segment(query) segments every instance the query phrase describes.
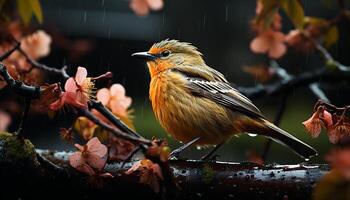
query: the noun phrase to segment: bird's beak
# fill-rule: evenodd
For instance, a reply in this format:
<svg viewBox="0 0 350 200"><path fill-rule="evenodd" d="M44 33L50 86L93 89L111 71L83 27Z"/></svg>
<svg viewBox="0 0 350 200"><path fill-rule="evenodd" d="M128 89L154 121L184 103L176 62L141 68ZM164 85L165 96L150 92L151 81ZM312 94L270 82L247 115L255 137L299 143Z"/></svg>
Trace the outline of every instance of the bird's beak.
<svg viewBox="0 0 350 200"><path fill-rule="evenodd" d="M136 52L138 53L133 53L132 56L133 56L144 59L144 60L149 61L155 61L153 60L157 59L157 57L153 55L148 53L149 52Z"/></svg>

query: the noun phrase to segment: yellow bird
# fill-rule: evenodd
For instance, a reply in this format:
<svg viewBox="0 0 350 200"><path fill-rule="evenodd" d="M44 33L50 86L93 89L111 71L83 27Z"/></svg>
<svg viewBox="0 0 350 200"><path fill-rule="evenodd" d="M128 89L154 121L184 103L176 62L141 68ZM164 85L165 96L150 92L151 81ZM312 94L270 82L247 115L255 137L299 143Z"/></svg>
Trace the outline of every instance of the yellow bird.
<svg viewBox="0 0 350 200"><path fill-rule="evenodd" d="M135 53L131 55L146 59L151 78L149 96L155 115L162 127L176 139L187 144L175 152L176 155L182 150L193 144L201 146L216 145L218 147L235 135L242 133L254 133L268 137L291 148L294 152L307 159L318 154L316 150L273 124L267 120L256 106L246 97L233 88L221 73L206 65L201 53L194 46L189 43L172 40L164 40L153 45L148 52Z"/></svg>

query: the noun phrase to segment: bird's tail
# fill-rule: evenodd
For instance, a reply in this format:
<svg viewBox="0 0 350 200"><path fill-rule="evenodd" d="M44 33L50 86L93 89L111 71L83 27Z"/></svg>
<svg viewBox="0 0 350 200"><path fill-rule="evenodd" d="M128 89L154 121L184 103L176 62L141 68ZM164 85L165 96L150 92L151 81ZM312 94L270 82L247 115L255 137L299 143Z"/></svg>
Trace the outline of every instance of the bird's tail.
<svg viewBox="0 0 350 200"><path fill-rule="evenodd" d="M305 143L301 141L292 135L281 129L267 120L264 120L264 124L269 128L268 133L264 133L262 134L281 144L287 146L293 150L296 153L302 157L306 159L308 159L312 157L317 155L317 151L313 148Z"/></svg>

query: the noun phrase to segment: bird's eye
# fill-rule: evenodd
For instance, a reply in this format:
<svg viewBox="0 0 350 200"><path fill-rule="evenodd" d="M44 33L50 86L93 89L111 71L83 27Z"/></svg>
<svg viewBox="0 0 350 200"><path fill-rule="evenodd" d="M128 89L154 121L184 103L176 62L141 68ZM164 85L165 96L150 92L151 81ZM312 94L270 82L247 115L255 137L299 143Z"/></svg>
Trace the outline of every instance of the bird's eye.
<svg viewBox="0 0 350 200"><path fill-rule="evenodd" d="M161 53L161 57L167 57L172 53L168 50L166 50Z"/></svg>

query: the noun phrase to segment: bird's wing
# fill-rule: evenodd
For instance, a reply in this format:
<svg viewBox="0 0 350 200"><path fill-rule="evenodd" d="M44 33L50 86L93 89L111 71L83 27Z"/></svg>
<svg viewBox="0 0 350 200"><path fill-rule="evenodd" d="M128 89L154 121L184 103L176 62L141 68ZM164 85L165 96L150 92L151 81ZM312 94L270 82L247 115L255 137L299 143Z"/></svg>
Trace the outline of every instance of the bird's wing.
<svg viewBox="0 0 350 200"><path fill-rule="evenodd" d="M200 78L190 77L184 76L187 81L186 87L194 94L210 99L215 102L222 105L227 107L232 110L238 111L249 116L261 118L265 118L257 107L246 97L240 93L226 82L216 81L210 81Z"/></svg>

